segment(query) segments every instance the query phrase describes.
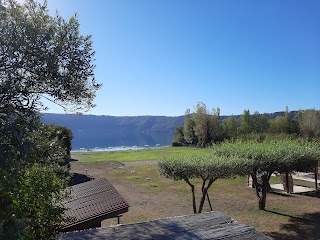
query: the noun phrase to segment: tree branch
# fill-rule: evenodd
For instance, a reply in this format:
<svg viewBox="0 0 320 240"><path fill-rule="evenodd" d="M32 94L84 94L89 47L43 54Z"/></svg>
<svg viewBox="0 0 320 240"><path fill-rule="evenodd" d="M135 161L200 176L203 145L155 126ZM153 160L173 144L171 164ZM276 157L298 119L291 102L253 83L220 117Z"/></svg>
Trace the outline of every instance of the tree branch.
<svg viewBox="0 0 320 240"><path fill-rule="evenodd" d="M205 199L206 198L208 189L210 188L214 181L218 179L217 177L213 177L215 178L211 178L209 181L207 186L203 188L202 193L202 195L199 207L199 213L203 212L202 211Z"/></svg>

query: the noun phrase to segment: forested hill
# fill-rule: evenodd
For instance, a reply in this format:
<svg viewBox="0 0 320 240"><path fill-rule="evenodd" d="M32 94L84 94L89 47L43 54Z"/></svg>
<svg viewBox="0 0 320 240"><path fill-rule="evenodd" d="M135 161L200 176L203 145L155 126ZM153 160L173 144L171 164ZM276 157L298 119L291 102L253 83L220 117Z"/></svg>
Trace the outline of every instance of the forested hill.
<svg viewBox="0 0 320 240"><path fill-rule="evenodd" d="M73 115L59 114L45 113L43 116L43 122L45 123L59 125L64 126L77 131L86 129L95 132L99 132L107 130L131 131L134 130L143 133L149 133L156 132L154 133L165 132L173 132L177 126L184 124L184 116L175 117L155 116L146 116L124 117L105 116L87 115Z"/></svg>
<svg viewBox="0 0 320 240"><path fill-rule="evenodd" d="M182 126L184 123L184 116L173 117L157 116L146 116L124 117L107 116L85 115L72 115L60 114L44 113L42 121L47 124L54 124L70 128L72 130L74 137L72 144L74 149L78 149L81 147L91 148L96 147L121 146L131 146L135 145L142 146L146 144L151 145L159 144L164 145L170 145L173 137L174 132L177 126ZM277 113L268 114L270 119L274 119L278 116L283 116L285 112L275 112ZM295 117L298 112L290 112L291 117ZM221 116L221 120L222 120L229 116ZM235 117L240 118L240 116Z"/></svg>
<svg viewBox="0 0 320 240"><path fill-rule="evenodd" d="M139 146L148 145L153 146L157 144L166 145L170 145L172 140L173 134L176 127L184 124L184 116L176 117L153 116L122 117L87 115L76 115L54 114L47 113L43 115L43 122L47 124L52 124L64 126L69 128L73 131L74 139L72 143L73 149L78 149L82 147L88 148L116 146Z"/></svg>

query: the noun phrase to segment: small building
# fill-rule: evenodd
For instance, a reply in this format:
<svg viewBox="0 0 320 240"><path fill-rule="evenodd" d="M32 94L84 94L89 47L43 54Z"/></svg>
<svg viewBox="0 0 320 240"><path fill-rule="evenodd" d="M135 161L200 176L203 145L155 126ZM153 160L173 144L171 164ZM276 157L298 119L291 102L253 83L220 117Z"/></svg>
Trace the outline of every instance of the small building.
<svg viewBox="0 0 320 240"><path fill-rule="evenodd" d="M106 239L121 240L145 239L160 240L179 239L184 240L202 240L225 239L242 240L246 239L255 240L263 240L272 239L258 232L254 228L238 222L220 212L206 212L208 213L195 214L187 216L183 216L156 220L131 224L119 225L113 227L92 229L83 231L66 233L60 235L59 240L67 240L76 239L83 240L85 239L100 240Z"/></svg>
<svg viewBox="0 0 320 240"><path fill-rule="evenodd" d="M68 189L71 193L70 199L61 203L67 209L64 214L64 216L71 219L71 221L65 222L61 225L60 232L66 232L70 231L88 229L90 228L101 227L101 221L110 218L120 217L122 213L128 212L129 206L127 202L106 178L100 178L72 186Z"/></svg>

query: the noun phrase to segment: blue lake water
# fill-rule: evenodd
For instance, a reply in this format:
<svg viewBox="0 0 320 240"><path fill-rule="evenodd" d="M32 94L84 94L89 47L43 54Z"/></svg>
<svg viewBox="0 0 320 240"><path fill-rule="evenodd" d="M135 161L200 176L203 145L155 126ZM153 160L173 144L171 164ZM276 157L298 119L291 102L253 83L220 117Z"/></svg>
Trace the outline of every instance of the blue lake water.
<svg viewBox="0 0 320 240"><path fill-rule="evenodd" d="M118 150L127 150L134 147L134 149L144 148L146 144L149 147L163 146L167 146L171 145L173 134L171 133L149 133L125 132L121 132L109 134L102 131L100 132L91 133L89 132L74 132L74 138L72 142L72 150L77 152L81 148L90 149L96 151L107 151L113 149L118 148Z"/></svg>

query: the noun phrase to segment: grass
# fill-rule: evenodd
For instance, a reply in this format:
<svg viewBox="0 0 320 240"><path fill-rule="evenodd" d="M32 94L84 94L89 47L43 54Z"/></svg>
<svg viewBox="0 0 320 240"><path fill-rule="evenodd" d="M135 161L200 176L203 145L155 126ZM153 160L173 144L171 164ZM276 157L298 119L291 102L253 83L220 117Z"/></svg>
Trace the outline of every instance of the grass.
<svg viewBox="0 0 320 240"><path fill-rule="evenodd" d="M156 160L168 154L176 153L181 154L207 150L191 148L169 148L155 149L134 152L104 153L85 153L79 155L79 162L72 162L71 171L81 173L94 174L95 177L106 177L130 204L129 212L124 214L120 223L131 223L175 216L192 214L191 197L190 187L183 181L174 181L160 176L156 163L122 166L111 161L125 162L137 160ZM262 232L276 239L320 239L320 224L319 195L308 196L300 194L278 194L268 193L266 211L259 211L254 189L247 187L247 180L244 176L230 179L217 179L209 190L209 195L213 206L213 210L222 212L236 220L254 227L257 231ZM198 194L202 184L198 178L192 181L196 186ZM110 219L102 223L104 227L115 224L115 220ZM279 183L279 178L271 177L271 183ZM204 211L211 211L206 201Z"/></svg>
<svg viewBox="0 0 320 240"><path fill-rule="evenodd" d="M89 162L98 161L115 161L126 162L133 161L154 160L158 160L166 155L173 154L189 154L197 152L209 152L209 149L204 149L188 147L166 147L164 148L154 148L142 150L115 151L113 152L92 152L76 153L72 153L72 157L81 161Z"/></svg>

